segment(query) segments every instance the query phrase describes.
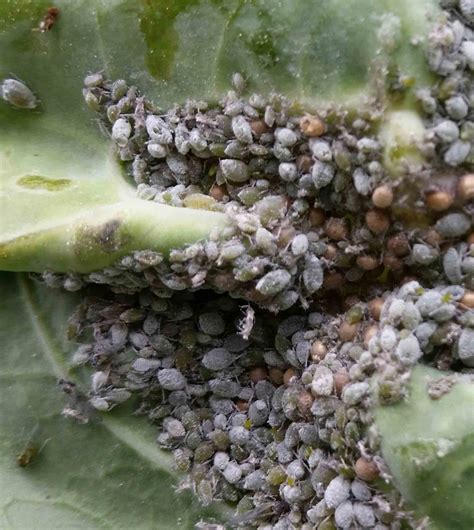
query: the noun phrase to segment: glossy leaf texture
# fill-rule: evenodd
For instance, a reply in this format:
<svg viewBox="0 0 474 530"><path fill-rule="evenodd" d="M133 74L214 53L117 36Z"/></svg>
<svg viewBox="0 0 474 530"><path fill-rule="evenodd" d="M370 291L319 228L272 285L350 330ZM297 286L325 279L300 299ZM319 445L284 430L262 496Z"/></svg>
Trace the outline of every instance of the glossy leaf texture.
<svg viewBox="0 0 474 530"><path fill-rule="evenodd" d="M170 454L161 451L155 443L156 431L148 422L132 415L130 410L117 410L97 417L84 426L60 415L66 400L56 384L61 377L78 381L68 368L67 353L71 346L65 338L66 321L77 300L74 296L48 289L27 279L24 275L3 273L0 278L1 303L0 310L1 371L0 378L0 528L11 530L62 528L67 529L138 529L149 530L192 529L201 518L208 520L217 514L200 508L190 494L176 493L177 478L172 470ZM18 466L17 457L31 462L24 467Z"/></svg>
<svg viewBox="0 0 474 530"><path fill-rule="evenodd" d="M436 13L436 0L320 0L313 2L302 0L177 0L172 2L161 0L58 0L59 17L48 32L37 31L50 2L34 0L6 0L0 4L0 79L17 78L26 83L40 101L36 109L17 109L0 100L0 201L2 212L0 223L0 270L74 269L83 272L104 267L131 250L145 247L165 250L205 237L213 226L224 221L217 213L190 211L187 222L176 223L182 213L157 206L142 213L142 222L130 222L140 215L142 203L133 200L134 191L110 150L108 138L101 133L92 113L83 105L81 90L86 73L101 71L112 79L123 78L136 85L164 109L187 98L216 100L229 88L231 73L238 71L248 78L249 90L263 92L278 91L311 108L328 101L360 105L370 94L381 92L379 69L383 67L401 71L420 85L428 80L423 57L423 46L411 44L411 37L423 37ZM113 251L83 240L80 234L93 232L99 239L110 223L120 224L118 243ZM149 234L147 228L159 224L162 230Z"/></svg>

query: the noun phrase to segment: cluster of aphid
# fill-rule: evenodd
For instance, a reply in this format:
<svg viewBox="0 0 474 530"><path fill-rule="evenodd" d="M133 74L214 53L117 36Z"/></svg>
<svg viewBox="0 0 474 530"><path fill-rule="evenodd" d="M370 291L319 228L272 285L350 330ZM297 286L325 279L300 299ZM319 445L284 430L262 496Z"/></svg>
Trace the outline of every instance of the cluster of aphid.
<svg viewBox="0 0 474 530"><path fill-rule="evenodd" d="M138 187L140 198L180 207L203 208L225 212L231 222L225 238L215 236L164 256L152 251L138 251L108 269L85 276L43 274L46 283L74 290L87 283L108 284L115 294L84 301L70 322L73 337L92 328L94 341L81 345L74 355L73 365L89 364L95 368L89 396L81 399L67 383L62 383L72 400L65 413L85 421L93 408L103 412L134 396L139 396L139 411L159 426L158 444L173 451L177 469L188 474L183 484L192 488L204 504L220 499L237 503L238 516L232 524L263 529L395 529L416 525L396 492L380 484L391 480L378 453L377 437L370 425L373 394L384 404L403 399L412 366L421 361L441 369L468 372L474 365L474 237L472 221L474 135L473 94L474 45L472 1L444 2L452 10L430 35L429 63L441 80L432 87L417 92L427 131L420 148L426 161L405 169L398 181L386 174L383 166L384 146L375 133L384 105L376 105L356 116L334 107L315 115L297 115L291 103L279 95L242 97L246 86L241 75L233 75L233 88L217 106L192 101L163 113L124 81L109 82L99 73L85 79L84 97L89 107L99 113ZM449 390L455 382L446 379L429 389L433 400ZM253 303L239 308L237 297ZM276 317L253 306L280 312ZM369 392L374 378L378 380L375 394ZM402 77L392 90L403 91Z"/></svg>
<svg viewBox="0 0 474 530"><path fill-rule="evenodd" d="M367 407L369 399L369 378L374 371L374 358L364 345L379 314L382 300L375 300L372 304L356 303L342 316L331 314L329 307L308 314L298 313L274 318L260 312L255 315L246 340L235 332L243 318L237 301L205 291L175 294L170 298L159 298L148 290L138 295L119 295L113 300L90 299L81 306L71 324L75 332L93 330L94 342L81 345L72 358L74 365L88 363L95 367L88 402L68 406L66 413L79 418L87 417L87 406L106 411L135 394L141 397L139 411L159 426L158 444L173 451L177 470L189 474L182 487L191 487L204 504L222 500L238 503L235 524L265 528L333 528L350 528L355 524L370 528L395 528L409 516L398 507L399 499L395 493L385 494L373 484L385 471L381 459L373 453L367 430L371 417Z"/></svg>
<svg viewBox="0 0 474 530"><path fill-rule="evenodd" d="M133 292L147 286L179 290L206 287L230 293L276 312L298 303L307 308L315 296L323 296L329 291L359 292L365 284L382 281L396 284L405 276L413 276L431 286L441 282L445 273L452 282L474 287L470 254L474 176L464 168L472 166L474 127L472 119L472 31L457 18L446 18L431 34L430 54L454 65L436 73L444 76L439 83L417 92L425 118L426 133L420 149L426 162L403 168L404 173L398 180L386 174L381 161L385 147L375 133L384 106L376 104L356 116L337 107L327 108L317 116L295 114L293 105L280 95L243 97L245 82L237 73L233 79L234 88L217 106L192 101L163 113L122 80L108 83L100 73L86 77L84 94L87 104L99 114L110 133L121 159L127 162L141 198L180 207L201 208L225 212L230 220L226 235L211 234L209 240L171 253L169 260L143 259L144 253L126 257L114 267L82 278L66 278L66 288L78 289L85 281L112 285L115 291Z"/></svg>
<svg viewBox="0 0 474 530"><path fill-rule="evenodd" d="M93 332L94 342L82 344L71 358L75 366L87 363L95 368L88 401L73 401L65 413L86 420L91 407L104 412L135 395L140 397L139 411L159 427L158 444L173 451L177 470L188 474L182 485L193 489L204 505L218 499L238 503L234 525L284 529L289 528L396 528L410 520L394 490L388 493L380 481L391 480L378 453L377 436L372 430L370 386L375 374L378 379L376 394L381 403L391 404L403 398L410 368L423 357L424 362L443 369L454 368L462 372L474 365L474 314L472 293L457 285L426 290L413 280L394 292L381 293L367 303L350 296L341 303L349 309L339 315L328 304L313 312L285 314L271 317L265 312L250 313L251 324L244 337L235 330L248 324L249 306L239 307L236 300L207 291L180 293L161 298L151 291L105 299L91 298L81 305L71 322L71 332L79 336ZM429 390L434 400L451 388L455 381L444 381Z"/></svg>

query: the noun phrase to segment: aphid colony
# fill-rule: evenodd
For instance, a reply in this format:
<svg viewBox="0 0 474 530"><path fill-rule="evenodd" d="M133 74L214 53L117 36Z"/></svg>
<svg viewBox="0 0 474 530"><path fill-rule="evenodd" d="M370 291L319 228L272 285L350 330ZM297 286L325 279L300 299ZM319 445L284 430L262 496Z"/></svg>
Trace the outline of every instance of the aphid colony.
<svg viewBox="0 0 474 530"><path fill-rule="evenodd" d="M81 344L71 359L74 366L88 364L94 368L89 396L78 407L77 417L84 417L88 408L106 411L135 395L141 399L138 411L159 427L158 443L173 452L177 470L187 474L181 486L193 490L205 506L218 499L237 503L235 522L259 528L401 528L403 524L416 525L396 492L380 486L379 480L390 482L390 477L378 452L377 436L372 424L370 387L375 373L379 377L375 394L382 404L392 404L403 398L410 368L421 360L437 367L465 372L474 365L474 315L472 294L457 284L424 290L418 282L412 280L393 293L374 287L371 300L364 302L352 296L342 301L347 310L339 314L325 301L313 312L272 315L257 310L248 341L236 332L243 316L238 301L206 290L182 293L142 291L139 295L120 295L85 300L70 322L73 335L93 334L94 342ZM431 399L436 399L451 386L429 388ZM253 514L253 520L246 519L247 511Z"/></svg>
<svg viewBox="0 0 474 530"><path fill-rule="evenodd" d="M418 147L425 162L405 167L398 178L388 175L383 166L384 145L376 132L385 107L377 101L356 115L331 106L314 115L296 113L295 106L281 95L244 97L245 81L239 73L233 76L233 89L215 106L193 100L164 113L123 80L108 82L100 72L85 78L84 99L108 128L120 159L127 165L142 199L181 207L214 209L228 214L229 231L164 255L148 250L136 252L107 269L84 276L43 273L46 284L75 291L88 283L107 284L113 292L103 298L90 298L80 305L70 322L70 335L84 341L73 355L73 365L89 364L95 369L89 395L72 400L65 413L85 421L89 410L106 411L135 395L140 399L139 411L159 427L158 444L173 451L177 469L187 474L183 481L206 505L217 499L238 503L232 526L257 527L261 530L358 528L399 529L418 525L395 489L380 485L391 478L380 455L370 407L375 396L386 405L404 398L411 368L419 362L468 374L474 365L474 234L472 227L474 188L474 135L473 88L474 50L472 2L460 1L429 35L428 60L439 81L416 92L427 133ZM455 381L427 389L435 400ZM401 96L403 83L392 82L393 97ZM370 389L376 374L378 383L374 393ZM92 330L93 342L83 339Z"/></svg>
<svg viewBox="0 0 474 530"><path fill-rule="evenodd" d="M225 234L211 234L208 240L172 252L166 261L149 251L126 257L114 267L82 278L68 277L65 288L78 289L85 282L108 284L123 292L134 292L148 285L179 290L206 287L231 293L275 312L297 305L308 307L314 298L335 290L358 293L367 284L384 280L396 284L403 278L412 276L433 286L442 281L446 268L457 260L457 276L449 275L450 280L474 288L470 251L474 181L472 170L474 127L472 119L472 75L468 52L473 32L458 19L452 17L439 24L430 35L429 61L441 78L433 87L418 89L417 96L425 113L425 138L419 148L426 158L423 164L408 165L398 179L386 173L383 164L384 145L375 133L384 109L378 101L356 116L338 107L323 109L318 116L296 114L292 103L279 95L242 97L246 81L238 74L233 75L233 88L217 106L191 100L164 113L122 80L107 82L101 73L86 76L84 92L86 103L100 115L137 185L140 198L179 207L213 209L227 213L230 226ZM465 153L453 162L452 151ZM439 60L446 66L440 71Z"/></svg>

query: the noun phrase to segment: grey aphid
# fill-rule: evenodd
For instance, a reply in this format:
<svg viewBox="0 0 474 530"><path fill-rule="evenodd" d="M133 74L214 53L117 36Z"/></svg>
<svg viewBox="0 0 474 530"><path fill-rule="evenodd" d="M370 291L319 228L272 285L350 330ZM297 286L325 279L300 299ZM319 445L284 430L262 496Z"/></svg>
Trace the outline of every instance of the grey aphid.
<svg viewBox="0 0 474 530"><path fill-rule="evenodd" d="M360 402L367 394L370 388L369 384L366 382L359 382L344 386L342 397L342 401L349 406L353 406Z"/></svg>
<svg viewBox="0 0 474 530"><path fill-rule="evenodd" d="M159 143L164 144L173 144L173 137L168 125L163 119L157 116L153 115L148 115L146 119L146 128L147 132L151 139Z"/></svg>
<svg viewBox="0 0 474 530"><path fill-rule="evenodd" d="M376 519L373 508L369 505L361 502L356 502L353 504L353 508L355 519L361 527L366 528L370 528L374 527Z"/></svg>
<svg viewBox="0 0 474 530"><path fill-rule="evenodd" d="M106 113L109 121L112 125L119 118L120 114L120 110L118 106L116 105L110 105L107 109Z"/></svg>
<svg viewBox="0 0 474 530"><path fill-rule="evenodd" d="M363 138L357 141L357 146L358 150L362 152L367 154L372 153L380 149L381 147L380 143L370 138Z"/></svg>
<svg viewBox="0 0 474 530"><path fill-rule="evenodd" d="M239 160L233 159L224 159L220 161L220 168L225 180L228 180L239 183L247 181L250 177L247 164Z"/></svg>
<svg viewBox="0 0 474 530"><path fill-rule="evenodd" d="M227 104L224 109L224 114L227 116L232 117L237 116L242 113L244 105L242 101L238 100L236 101L232 101Z"/></svg>
<svg viewBox="0 0 474 530"><path fill-rule="evenodd" d="M416 306L420 312L422 316L426 317L430 315L438 307L442 304L442 297L440 293L434 290L429 290L420 297L416 303Z"/></svg>
<svg viewBox="0 0 474 530"><path fill-rule="evenodd" d="M446 215L437 221L435 225L436 230L443 236L449 238L459 237L463 235L470 229L471 223L469 218L465 214L459 213L452 213Z"/></svg>
<svg viewBox="0 0 474 530"><path fill-rule="evenodd" d="M151 370L154 370L160 367L161 362L156 359L151 359L143 358L139 357L132 363L131 368L137 372L141 373L145 373Z"/></svg>
<svg viewBox="0 0 474 530"><path fill-rule="evenodd" d="M412 252L412 258L414 262L423 265L428 265L434 261L438 257L439 253L437 249L434 248L427 245L421 244L414 244Z"/></svg>
<svg viewBox="0 0 474 530"><path fill-rule="evenodd" d="M232 129L237 140L245 144L250 144L253 142L252 131L250 126L247 120L242 116L236 116L232 118Z"/></svg>
<svg viewBox="0 0 474 530"><path fill-rule="evenodd" d="M96 112L100 112L101 108L99 100L95 94L93 93L92 89L83 89L83 94L84 100L86 104L89 109Z"/></svg>
<svg viewBox="0 0 474 530"><path fill-rule="evenodd" d="M286 182L292 182L296 180L298 176L297 168L295 163L290 162L281 162L279 165L278 170L280 177Z"/></svg>
<svg viewBox="0 0 474 530"><path fill-rule="evenodd" d="M228 367L233 361L233 357L226 349L222 348L214 348L205 354L202 359L202 364L210 370L215 371L219 371L224 369Z"/></svg>
<svg viewBox="0 0 474 530"><path fill-rule="evenodd" d="M330 508L336 508L350 497L350 489L351 483L346 479L341 476L337 476L329 483L324 494L324 498L326 502L326 505Z"/></svg>
<svg viewBox="0 0 474 530"><path fill-rule="evenodd" d="M458 345L458 353L459 357L463 364L469 367L474 367L474 329L470 328L464 328L459 338Z"/></svg>
<svg viewBox="0 0 474 530"><path fill-rule="evenodd" d="M97 396L93 396L89 401L89 402L95 409L100 411L103 412L107 411L111 409L111 406L108 401L104 398Z"/></svg>
<svg viewBox="0 0 474 530"><path fill-rule="evenodd" d="M445 102L446 110L449 116L455 120L459 121L465 118L468 114L469 108L465 100L460 96L454 96L450 98Z"/></svg>
<svg viewBox="0 0 474 530"><path fill-rule="evenodd" d="M470 153L471 147L470 143L458 140L453 143L449 148L444 155L444 161L449 165L454 167L458 166L464 162Z"/></svg>
<svg viewBox="0 0 474 530"><path fill-rule="evenodd" d="M165 158L166 157L168 153L166 148L164 145L154 142L152 142L147 145L147 150L150 155L154 158L159 159Z"/></svg>
<svg viewBox="0 0 474 530"><path fill-rule="evenodd" d="M348 530L354 527L354 510L353 505L351 501L347 500L339 505L336 509L334 515L334 519L338 529L344 530Z"/></svg>
<svg viewBox="0 0 474 530"><path fill-rule="evenodd" d="M454 284L458 284L462 282L463 276L461 266L462 261L461 257L455 248L451 246L447 251L443 257L443 266L444 272L449 281Z"/></svg>
<svg viewBox="0 0 474 530"><path fill-rule="evenodd" d="M294 256L300 256L305 254L308 249L309 245L308 237L304 234L298 234L293 240L291 244L291 250Z"/></svg>
<svg viewBox="0 0 474 530"><path fill-rule="evenodd" d="M189 137L189 143L193 149L195 151L199 153L203 152L207 147L207 143L206 140L198 129L194 129L190 132Z"/></svg>
<svg viewBox="0 0 474 530"><path fill-rule="evenodd" d="M291 281L291 275L287 271L283 269L279 269L268 273L262 278L258 282L255 289L266 296L272 296L277 294L282 291L287 287L288 287Z"/></svg>
<svg viewBox="0 0 474 530"><path fill-rule="evenodd" d="M170 436L175 439L185 437L186 431L182 423L178 420L174 418L165 418L164 423L163 421L163 426Z"/></svg>
<svg viewBox="0 0 474 530"><path fill-rule="evenodd" d="M369 175L364 171L360 168L356 168L353 173L353 178L354 186L359 194L366 196L370 193L370 182Z"/></svg>
<svg viewBox="0 0 474 530"><path fill-rule="evenodd" d="M5 79L2 83L0 92L3 99L14 107L26 109L33 109L37 107L38 101L33 92L21 81L14 79Z"/></svg>
<svg viewBox="0 0 474 530"><path fill-rule="evenodd" d="M239 141L237 140L233 140L228 142L224 150L224 153L226 157L237 159L242 159L246 157L248 153L247 146Z"/></svg>
<svg viewBox="0 0 474 530"><path fill-rule="evenodd" d="M246 83L244 78L240 73L236 72L232 74L232 76L231 81L234 88L237 92L242 92L244 91L246 87Z"/></svg>
<svg viewBox="0 0 474 530"><path fill-rule="evenodd" d="M306 256L305 267L303 274L303 282L308 293L311 294L315 293L319 289L320 289L323 283L324 275L323 268L321 262L317 257L313 255Z"/></svg>
<svg viewBox="0 0 474 530"><path fill-rule="evenodd" d="M99 73L90 74L85 77L84 80L84 85L86 88L90 88L97 87L103 84L104 80L103 74L99 72Z"/></svg>
<svg viewBox="0 0 474 530"><path fill-rule="evenodd" d="M123 97L126 95L128 88L126 81L122 79L118 79L112 84L111 89L111 97L114 101L118 101Z"/></svg>
<svg viewBox="0 0 474 530"><path fill-rule="evenodd" d="M203 332L213 336L217 336L223 333L225 329L225 324L224 320L218 313L214 312L209 312L207 313L202 313L199 317L199 326Z"/></svg>
<svg viewBox="0 0 474 530"><path fill-rule="evenodd" d="M167 369L163 369L158 372L157 377L160 384L164 389L169 390L180 390L186 387L186 379L180 371L176 369L169 368Z"/></svg>
<svg viewBox="0 0 474 530"><path fill-rule="evenodd" d="M469 23L474 23L474 1L472 0L459 0L459 5L461 12L466 19Z"/></svg>
<svg viewBox="0 0 474 530"><path fill-rule="evenodd" d="M311 386L312 392L317 396L327 396L331 395L333 390L334 384L334 376L332 370L326 366L321 365L316 368L314 373L313 380Z"/></svg>
<svg viewBox="0 0 474 530"><path fill-rule="evenodd" d="M262 110L266 107L267 103L267 99L263 96L260 94L252 94L249 98L249 104L253 107L257 109Z"/></svg>
<svg viewBox="0 0 474 530"><path fill-rule="evenodd" d="M105 372L101 371L97 371L92 375L91 380L91 387L93 392L96 393L105 385L108 379L108 375Z"/></svg>
<svg viewBox="0 0 474 530"><path fill-rule="evenodd" d="M458 139L459 135L459 128L456 123L450 120L444 120L435 126L434 130L437 136L442 142L447 143L451 143Z"/></svg>
<svg viewBox="0 0 474 530"><path fill-rule="evenodd" d="M264 116L264 120L267 126L271 127L274 125L275 121L276 118L274 109L270 106L267 106L265 110Z"/></svg>
<svg viewBox="0 0 474 530"><path fill-rule="evenodd" d="M112 138L117 145L124 148L127 144L132 131L131 125L127 119L123 118L118 118L115 122L112 127Z"/></svg>
<svg viewBox="0 0 474 530"><path fill-rule="evenodd" d="M309 146L312 153L318 160L325 162L331 161L333 156L331 148L328 142L324 140L311 138L309 142Z"/></svg>
<svg viewBox="0 0 474 530"><path fill-rule="evenodd" d="M323 188L329 184L333 180L335 173L335 168L331 165L327 163L321 162L317 160L314 164L311 172L314 185L317 189Z"/></svg>
<svg viewBox="0 0 474 530"><path fill-rule="evenodd" d="M284 147L290 147L296 144L298 140L298 137L296 133L290 129L286 128L277 128L275 131L275 137L277 141Z"/></svg>
<svg viewBox="0 0 474 530"><path fill-rule="evenodd" d="M461 50L463 54L466 58L467 63L470 69L474 71L474 41L464 41L461 46Z"/></svg>
<svg viewBox="0 0 474 530"><path fill-rule="evenodd" d="M268 418L269 410L265 401L263 400L257 400L251 404L248 411L248 416L254 426L260 426L265 424Z"/></svg>
<svg viewBox="0 0 474 530"><path fill-rule="evenodd" d="M223 473L224 478L231 484L235 484L236 483L241 479L242 475L242 471L237 463L231 461L225 469Z"/></svg>
<svg viewBox="0 0 474 530"><path fill-rule="evenodd" d="M415 364L422 355L418 340L415 335L411 334L405 338L399 341L394 353L396 357L402 364L407 365L411 365Z"/></svg>

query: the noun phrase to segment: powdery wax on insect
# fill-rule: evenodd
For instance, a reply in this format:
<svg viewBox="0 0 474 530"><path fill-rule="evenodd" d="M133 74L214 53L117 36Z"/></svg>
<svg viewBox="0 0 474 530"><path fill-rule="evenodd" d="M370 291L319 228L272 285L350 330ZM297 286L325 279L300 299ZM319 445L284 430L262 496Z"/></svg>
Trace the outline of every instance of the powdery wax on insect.
<svg viewBox="0 0 474 530"><path fill-rule="evenodd" d="M38 105L38 100L34 94L25 83L16 79L4 79L1 85L1 94L3 99L14 107L25 109L35 109Z"/></svg>

